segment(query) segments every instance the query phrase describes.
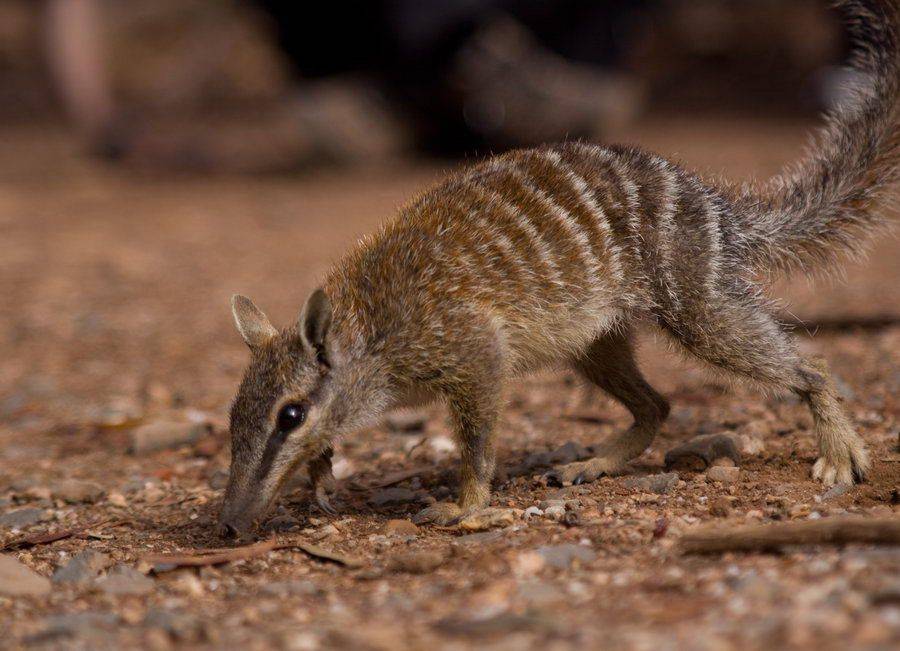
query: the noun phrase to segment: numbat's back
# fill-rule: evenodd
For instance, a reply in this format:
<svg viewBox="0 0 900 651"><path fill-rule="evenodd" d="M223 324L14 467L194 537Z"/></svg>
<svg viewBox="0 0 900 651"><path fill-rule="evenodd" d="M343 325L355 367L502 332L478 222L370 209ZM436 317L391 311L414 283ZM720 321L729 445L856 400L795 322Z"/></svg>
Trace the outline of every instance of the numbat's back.
<svg viewBox="0 0 900 651"><path fill-rule="evenodd" d="M342 259L307 302L296 324L278 332L247 298L234 297L233 314L253 357L232 408L232 466L222 517L223 534L243 533L266 511L296 466L308 462L320 505L329 511L330 457L334 440L376 421L387 409L413 398L443 398L453 418L462 460L458 503L433 505L419 514L416 521L444 523L488 504L494 464L493 437L505 384L518 374L553 363L568 363L632 411L634 426L600 446L597 457L553 469L548 479L567 485L615 472L646 449L668 412L668 403L646 383L636 365L631 342L631 327L639 318L656 324L698 359L769 388L796 392L812 410L821 454L811 472L826 484L862 480L869 464L865 446L842 410L822 361L804 359L774 317L755 280L774 271L805 270L857 251L862 238L880 225L889 194L898 179L900 132L898 125L898 14L893 0L844 3L860 45L854 64L864 82L855 92L855 102L832 113L810 157L793 170L759 187L714 185L668 161L636 149L571 143L505 154L454 175L401 210L400 215Z"/></svg>

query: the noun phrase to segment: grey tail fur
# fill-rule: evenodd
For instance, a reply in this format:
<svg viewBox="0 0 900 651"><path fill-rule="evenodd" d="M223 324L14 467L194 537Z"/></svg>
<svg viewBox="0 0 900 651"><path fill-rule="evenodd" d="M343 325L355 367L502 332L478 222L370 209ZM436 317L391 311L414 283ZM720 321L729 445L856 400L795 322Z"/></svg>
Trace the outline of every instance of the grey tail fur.
<svg viewBox="0 0 900 651"><path fill-rule="evenodd" d="M846 14L856 47L852 68L858 80L852 86L849 100L826 115L827 121L805 160L759 187L746 187L739 193L740 215L745 220L733 241L735 252L754 272L764 273L809 270L861 252L874 232L886 225L892 211L891 194L900 179L900 109L897 104L900 91L900 20L897 0L849 0L836 4Z"/></svg>

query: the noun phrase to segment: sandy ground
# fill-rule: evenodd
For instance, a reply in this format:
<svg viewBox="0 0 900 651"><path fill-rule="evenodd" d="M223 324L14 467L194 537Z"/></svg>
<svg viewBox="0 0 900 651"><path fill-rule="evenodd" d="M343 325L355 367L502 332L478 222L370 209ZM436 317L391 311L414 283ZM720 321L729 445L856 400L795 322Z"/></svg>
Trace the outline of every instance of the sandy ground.
<svg viewBox="0 0 900 651"><path fill-rule="evenodd" d="M433 165L274 178L171 178L110 168L82 160L70 141L50 128L4 132L0 163L0 511L0 546L33 534L101 523L61 540L8 549L3 553L47 578L86 548L105 554L80 585L21 579L36 586L36 596L0 595L0 648L170 648L174 646L308 649L491 648L735 649L740 648L890 649L900 646L900 548L790 548L779 554L684 555L678 547L681 534L711 520L727 525L859 515L899 517L900 453L900 242L884 238L866 263L849 265L843 280L783 282L777 289L787 312L810 324L800 330L803 350L826 356L839 377L847 407L870 446L875 462L870 482L833 496L808 478L815 452L810 417L796 401L726 386L646 334L640 357L650 381L673 401L673 414L651 449L635 462L632 475L564 489L547 486L529 455L573 442L588 446L629 425L625 411L599 395L591 395L566 372L537 375L512 386L499 437L500 467L493 506L523 510L507 527L473 534L386 522L407 519L430 499L445 499L454 492L456 460L444 411L434 406L405 434L386 427L361 432L339 448L338 516L327 516L311 506L302 487L284 498L275 524L279 541L309 541L359 560L357 568L320 561L295 548L214 567L151 571L147 553L222 546L212 531L229 456L225 416L247 354L231 323L227 299L236 291L250 295L279 325L290 321L329 263L442 171ZM701 168L738 176L770 174L799 151L807 124L655 120L622 136ZM664 452L697 434L732 435L743 451L737 483L714 482L702 470L682 469L663 493L628 480L662 472ZM134 427L191 417L212 423L213 433L173 449L129 454Z"/></svg>

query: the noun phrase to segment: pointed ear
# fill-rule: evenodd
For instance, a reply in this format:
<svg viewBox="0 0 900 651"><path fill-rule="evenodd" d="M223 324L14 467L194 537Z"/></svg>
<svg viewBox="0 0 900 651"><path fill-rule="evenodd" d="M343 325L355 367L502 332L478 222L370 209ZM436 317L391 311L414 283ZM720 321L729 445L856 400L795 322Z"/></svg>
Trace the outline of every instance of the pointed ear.
<svg viewBox="0 0 900 651"><path fill-rule="evenodd" d="M276 335L277 332L263 312L247 297L240 295L233 295L231 303L232 311L237 329L246 344L252 349L258 347Z"/></svg>
<svg viewBox="0 0 900 651"><path fill-rule="evenodd" d="M332 310L330 300L322 289L318 288L311 294L303 308L299 318L299 330L304 344L307 348L321 356L326 352L326 339L332 320Z"/></svg>

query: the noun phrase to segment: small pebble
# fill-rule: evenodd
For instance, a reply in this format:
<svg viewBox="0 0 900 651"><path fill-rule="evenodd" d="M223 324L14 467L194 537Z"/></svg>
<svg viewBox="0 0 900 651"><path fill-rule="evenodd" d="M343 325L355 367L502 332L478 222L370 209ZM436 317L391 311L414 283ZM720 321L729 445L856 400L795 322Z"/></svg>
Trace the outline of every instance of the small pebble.
<svg viewBox="0 0 900 651"><path fill-rule="evenodd" d="M417 535L419 531L419 527L409 520L395 519L390 519L384 526L384 534L391 536L413 536Z"/></svg>
<svg viewBox="0 0 900 651"><path fill-rule="evenodd" d="M726 484L736 483L740 477L740 469L736 467L720 466L712 466L707 472L707 479L710 481L714 481Z"/></svg>
<svg viewBox="0 0 900 651"><path fill-rule="evenodd" d="M434 551L410 551L396 554L388 561L388 569L397 572L405 572L415 574L421 574L428 573L438 568L445 562L446 558L444 554Z"/></svg>

